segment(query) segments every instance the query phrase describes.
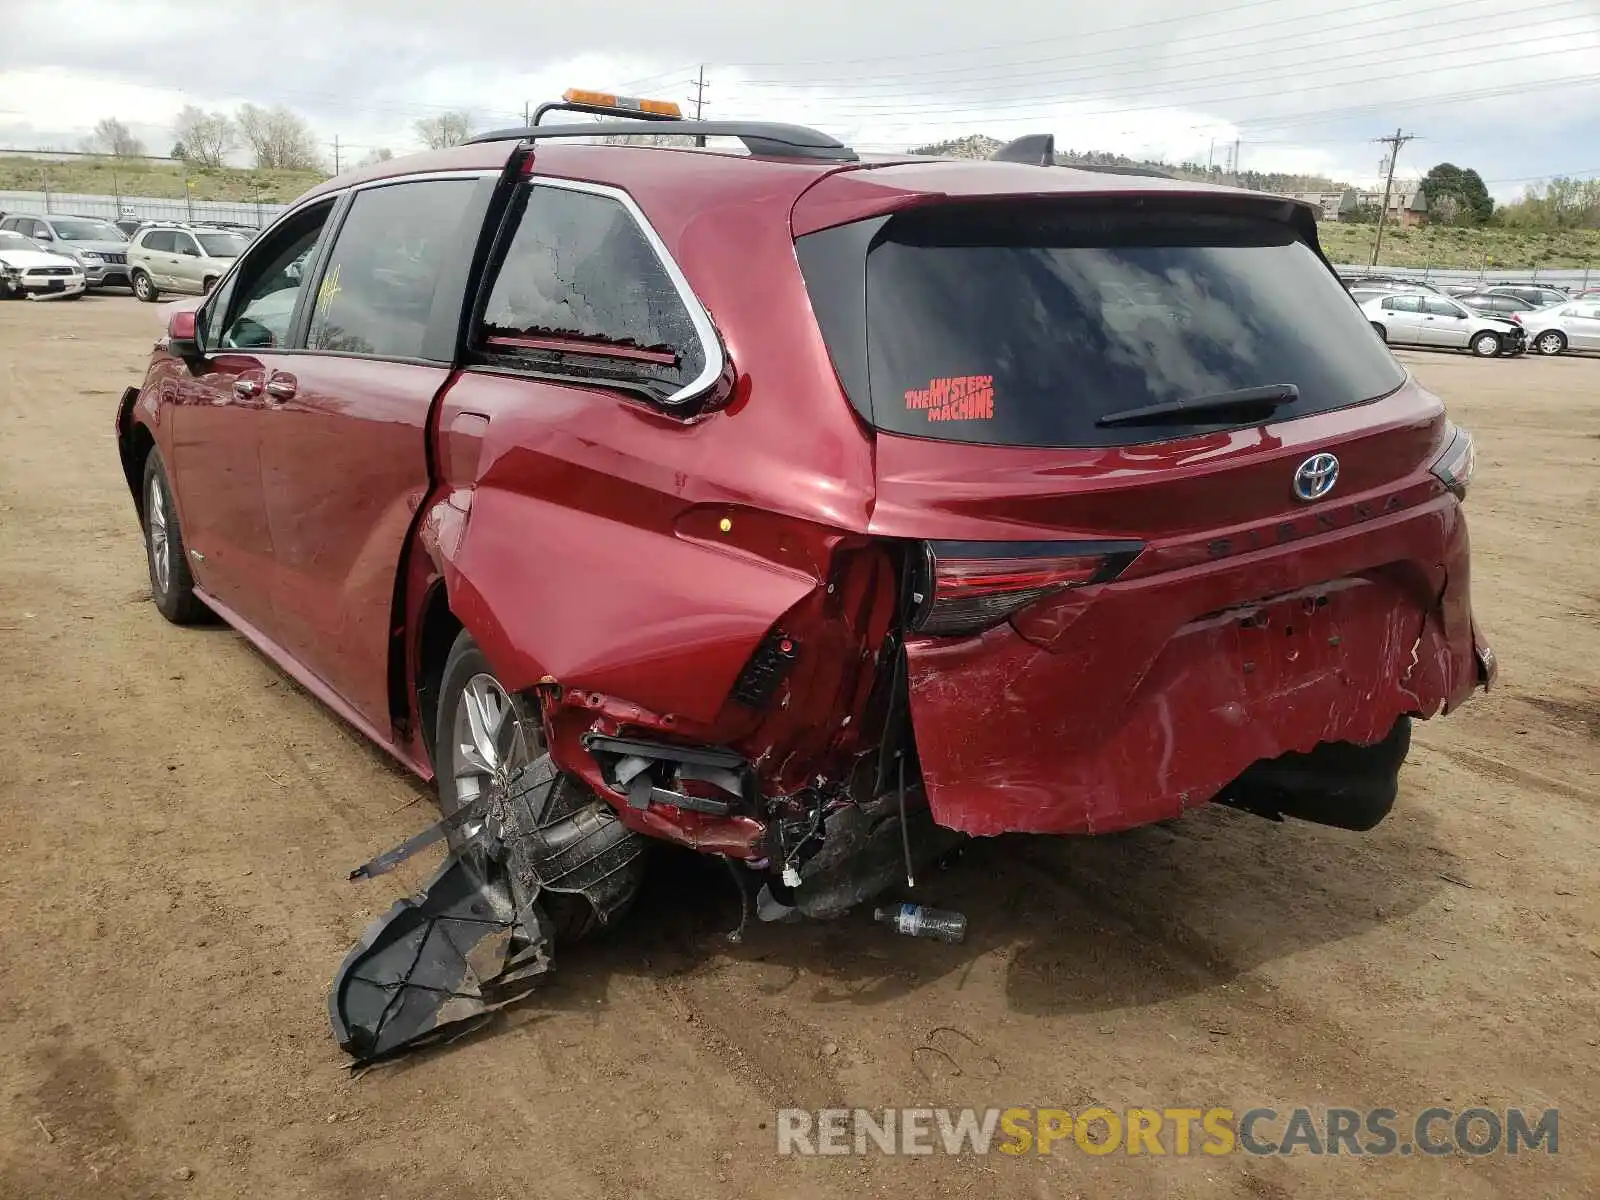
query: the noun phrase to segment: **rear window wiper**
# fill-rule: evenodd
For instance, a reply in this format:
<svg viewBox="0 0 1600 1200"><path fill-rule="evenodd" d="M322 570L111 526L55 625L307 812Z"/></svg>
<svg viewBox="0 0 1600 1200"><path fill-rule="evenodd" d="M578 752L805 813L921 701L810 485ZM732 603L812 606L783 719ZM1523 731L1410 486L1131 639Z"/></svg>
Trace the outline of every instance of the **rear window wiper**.
<svg viewBox="0 0 1600 1200"><path fill-rule="evenodd" d="M1277 409L1298 399L1299 391L1295 384L1285 383L1240 389L1113 412L1097 418L1096 425L1102 427L1135 424L1162 423L1170 419L1211 413L1266 416Z"/></svg>

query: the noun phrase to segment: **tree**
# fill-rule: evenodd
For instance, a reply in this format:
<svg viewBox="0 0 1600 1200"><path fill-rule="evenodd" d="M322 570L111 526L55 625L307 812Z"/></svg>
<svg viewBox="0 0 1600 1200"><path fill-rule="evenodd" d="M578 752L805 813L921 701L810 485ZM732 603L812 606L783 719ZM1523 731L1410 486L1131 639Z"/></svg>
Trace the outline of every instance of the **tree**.
<svg viewBox="0 0 1600 1200"><path fill-rule="evenodd" d="M445 111L435 117L418 120L414 126L416 134L428 149L437 150L463 144L471 135L472 118L468 111Z"/></svg>
<svg viewBox="0 0 1600 1200"><path fill-rule="evenodd" d="M118 158L140 157L145 153L144 145L120 119L109 117L98 122L88 143L93 149Z"/></svg>
<svg viewBox="0 0 1600 1200"><path fill-rule="evenodd" d="M219 167L223 165L225 156L238 145L233 121L223 112L206 112L190 104L179 111L174 122L174 132L184 153L175 156L200 166Z"/></svg>
<svg viewBox="0 0 1600 1200"><path fill-rule="evenodd" d="M394 154L388 147L377 147L368 152L358 165L364 167L392 160Z"/></svg>
<svg viewBox="0 0 1600 1200"><path fill-rule="evenodd" d="M267 109L246 103L239 108L234 120L240 135L253 154L255 167L262 168L301 170L320 170L322 166L314 133L304 118L282 106Z"/></svg>
<svg viewBox="0 0 1600 1200"><path fill-rule="evenodd" d="M1427 200L1429 212L1434 223L1480 225L1485 223L1493 216L1494 202L1478 172L1470 168L1464 169L1450 163L1442 163L1433 167L1421 181L1420 188ZM1440 201L1446 197L1452 198L1455 203L1444 207L1452 215L1447 219L1440 216Z"/></svg>

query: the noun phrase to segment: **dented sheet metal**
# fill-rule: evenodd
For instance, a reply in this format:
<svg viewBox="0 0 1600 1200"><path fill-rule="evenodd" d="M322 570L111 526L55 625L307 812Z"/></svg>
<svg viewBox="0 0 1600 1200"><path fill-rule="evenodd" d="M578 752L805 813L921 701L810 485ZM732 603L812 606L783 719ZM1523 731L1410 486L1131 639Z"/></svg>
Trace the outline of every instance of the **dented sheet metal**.
<svg viewBox="0 0 1600 1200"><path fill-rule="evenodd" d="M911 707L929 804L939 824L971 834L1108 832L1174 816L1209 800L1254 762L1339 741L1371 746L1387 736L1400 716L1430 717L1463 701L1484 674L1472 624L1465 570L1445 576L1444 562L1465 563L1465 532L1456 509L1421 509L1393 518L1382 545L1353 536L1307 546L1288 576L1282 559L1268 572L1249 560L1219 563L1208 571L1118 583L1114 600L1084 591L1061 600L1059 616L1044 604L1014 623L957 643L917 638L907 645ZM1399 561L1371 563L1379 551Z"/></svg>

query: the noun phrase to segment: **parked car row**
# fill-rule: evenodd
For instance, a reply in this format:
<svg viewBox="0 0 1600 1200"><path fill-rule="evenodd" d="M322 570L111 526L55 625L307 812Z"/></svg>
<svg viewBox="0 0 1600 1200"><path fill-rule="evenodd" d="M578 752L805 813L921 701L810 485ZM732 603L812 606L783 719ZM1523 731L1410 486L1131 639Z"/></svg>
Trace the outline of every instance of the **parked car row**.
<svg viewBox="0 0 1600 1200"><path fill-rule="evenodd" d="M1345 277L1345 286L1377 333L1391 344L1463 349L1481 357L1516 356L1531 348L1544 355L1600 350L1600 289L1584 289L1573 295L1552 288L1519 284L1430 285L1377 274Z"/></svg>
<svg viewBox="0 0 1600 1200"><path fill-rule="evenodd" d="M15 233L29 239L42 249L77 264L83 273L87 288L129 285L126 238L113 224L97 218L50 214L42 215L12 214L0 219L0 230Z"/></svg>
<svg viewBox="0 0 1600 1200"><path fill-rule="evenodd" d="M38 243L16 231L0 229L0 300L18 298L47 299L65 299L82 297L86 289L85 275L80 265L73 259L47 251Z"/></svg>
<svg viewBox="0 0 1600 1200"><path fill-rule="evenodd" d="M164 293L205 294L260 231L231 223L202 223L151 221L109 223L98 218L55 215L12 214L0 217L0 235L5 235L5 250L12 256L0 281L0 299L20 295L74 295L109 286L127 286L139 299L153 303Z"/></svg>

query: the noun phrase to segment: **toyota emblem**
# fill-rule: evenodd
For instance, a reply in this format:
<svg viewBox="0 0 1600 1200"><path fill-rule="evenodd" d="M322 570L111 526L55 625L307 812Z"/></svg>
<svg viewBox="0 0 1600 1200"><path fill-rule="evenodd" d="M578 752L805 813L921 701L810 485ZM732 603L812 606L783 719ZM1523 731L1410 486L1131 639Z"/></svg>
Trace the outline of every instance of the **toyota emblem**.
<svg viewBox="0 0 1600 1200"><path fill-rule="evenodd" d="M1323 498L1332 492L1338 479L1340 468L1339 460L1331 453L1319 453L1307 459L1298 466L1293 477L1293 492L1298 499L1309 502Z"/></svg>

